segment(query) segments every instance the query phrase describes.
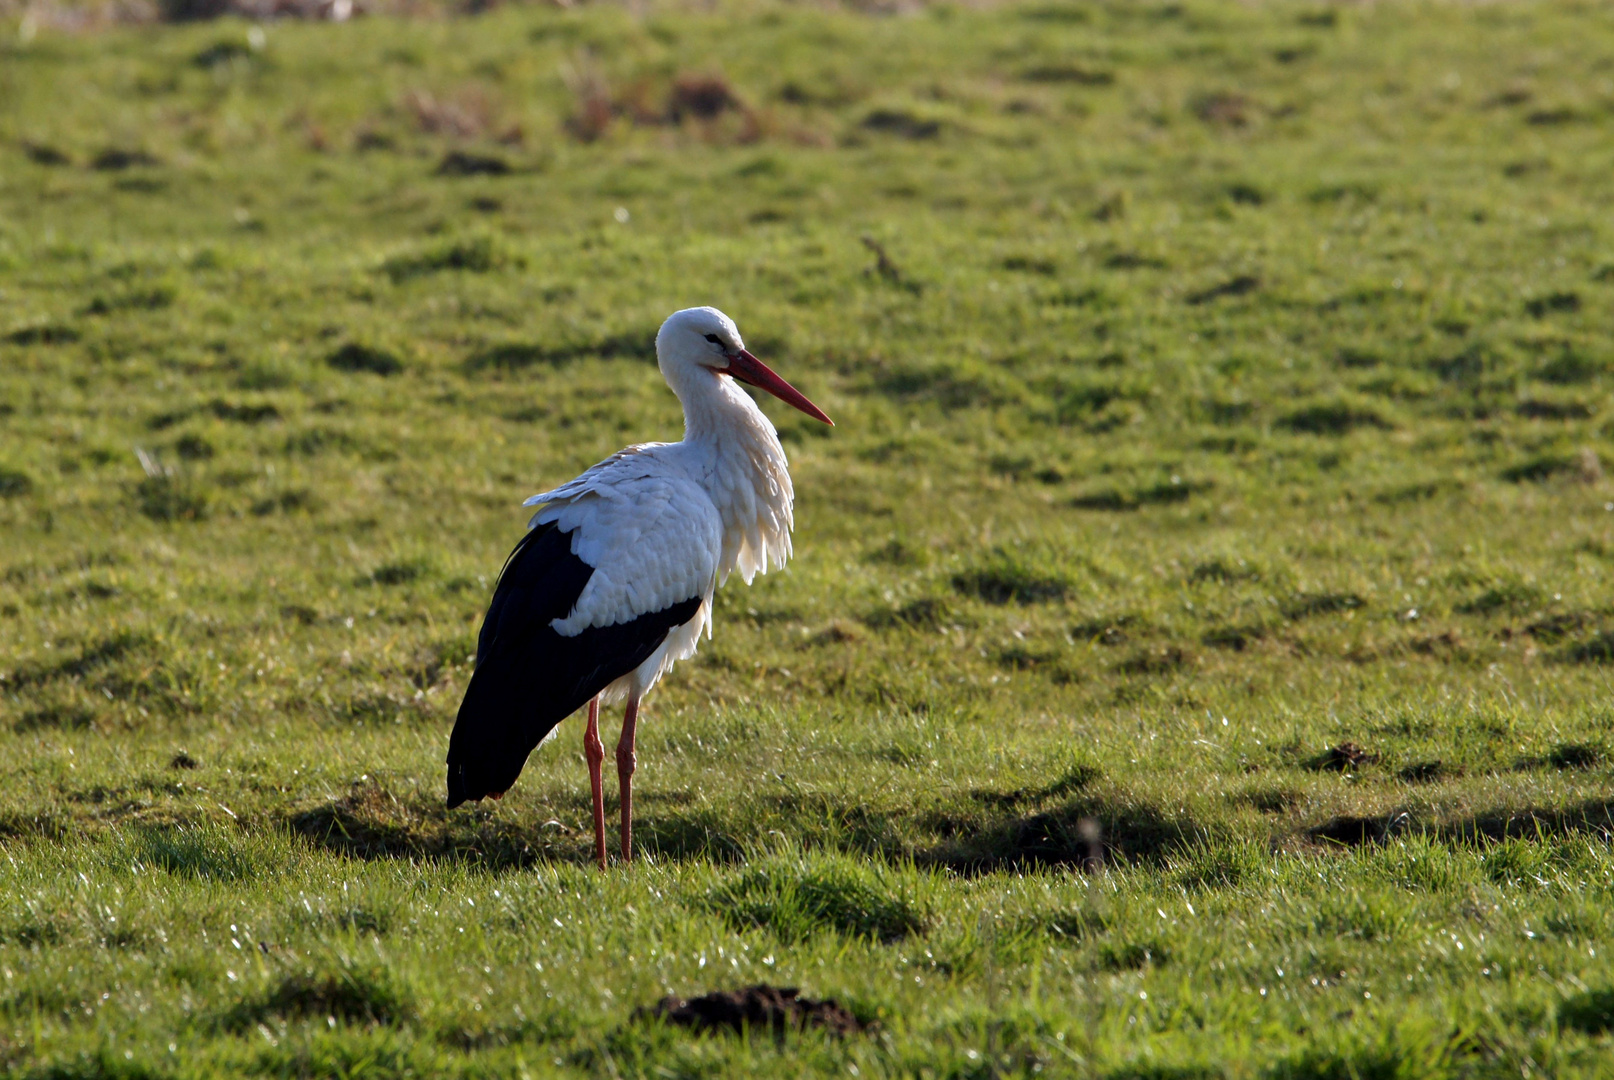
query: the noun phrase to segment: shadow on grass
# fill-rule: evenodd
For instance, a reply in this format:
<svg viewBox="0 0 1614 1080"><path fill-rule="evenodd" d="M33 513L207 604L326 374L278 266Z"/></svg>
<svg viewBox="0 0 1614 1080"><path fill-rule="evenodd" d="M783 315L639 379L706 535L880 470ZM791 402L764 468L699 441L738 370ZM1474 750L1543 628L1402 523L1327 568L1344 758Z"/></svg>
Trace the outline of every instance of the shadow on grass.
<svg viewBox="0 0 1614 1080"><path fill-rule="evenodd" d="M95 726L98 716L97 711L78 705L52 703L39 708L29 710L13 724L13 730L19 733L46 730L87 730Z"/></svg>
<svg viewBox="0 0 1614 1080"><path fill-rule="evenodd" d="M1052 559L1000 545L953 576L952 585L958 592L997 605L1012 603L1026 605L1063 599L1074 590L1074 583Z"/></svg>
<svg viewBox="0 0 1614 1080"><path fill-rule="evenodd" d="M1110 863L1179 868L1181 875L1221 879L1251 861L1241 854L1226 866L1210 857L1241 836L1264 852L1290 835L1325 849L1350 849L1418 837L1450 847L1584 835L1614 841L1614 800L1594 800L1567 807L1482 810L1460 819L1419 820L1401 808L1381 815L1341 815L1291 834L1293 826L1276 818L1260 837L1231 832L1226 823L1129 797L1125 792L1090 792L1097 772L1080 764L1043 787L961 792L958 801L930 812L874 809L822 793L769 795L763 799L778 820L775 829L810 849L848 853L971 876L999 871L1031 872L1054 868L1100 869ZM374 781L355 785L345 796L287 817L284 824L318 848L349 858L463 862L498 872L525 868L539 862L593 863L590 830L547 827L527 817L500 818L488 809L450 813L432 800L402 800ZM647 813L635 819L636 853L659 862L745 863L755 850L756 830L718 809L647 798ZM182 835L165 833L146 861L180 872L229 880L232 867L210 863L208 853L179 845ZM1298 802L1298 794L1285 790L1241 795L1234 800L1280 816ZM0 832L33 838L53 824L0 818ZM586 807L578 803L577 818L586 821Z"/></svg>
<svg viewBox="0 0 1614 1080"><path fill-rule="evenodd" d="M320 848L344 856L365 859L389 859L465 861L498 871L527 867L540 858L581 858L573 844L555 845L535 823L496 819L488 809L452 814L436 803L405 802L374 781L354 784L346 796L290 816L286 822L292 831Z"/></svg>
<svg viewBox="0 0 1614 1080"><path fill-rule="evenodd" d="M969 818L935 814L928 822L931 828L949 839L915 856L919 865L943 868L962 874L1072 866L1095 870L1107 861L1159 863L1208 833L1206 826L1184 817L1171 815L1151 804L1122 803L1095 797L1080 797L1049 811L1013 818Z"/></svg>
<svg viewBox="0 0 1614 1080"><path fill-rule="evenodd" d="M861 618L864 623L874 629L889 629L899 627L933 630L956 623L962 623L966 618L944 597L922 597L897 607L875 609Z"/></svg>
<svg viewBox="0 0 1614 1080"><path fill-rule="evenodd" d="M1205 861L1204 852L1220 850L1221 845L1206 840L1219 832L1213 825L1148 804L1081 796L1045 812L1014 818L934 816L926 823L949 840L916 854L916 863L967 874L1073 866L1094 870L1108 861L1162 865L1182 860L1185 874ZM1485 811L1441 823L1420 823L1402 809L1371 816L1341 815L1305 830L1303 835L1322 846L1347 849L1420 835L1451 848L1511 840L1544 840L1572 836L1594 836L1605 842L1614 841L1614 800L1593 800L1567 807Z"/></svg>
<svg viewBox="0 0 1614 1080"><path fill-rule="evenodd" d="M69 824L47 812L31 813L24 811L0 811L0 840L41 841L58 842L67 838L71 831Z"/></svg>
<svg viewBox="0 0 1614 1080"><path fill-rule="evenodd" d="M1326 844L1349 848L1385 842L1395 836L1405 834L1410 827L1410 817L1405 813L1400 811L1380 816L1364 816L1342 815L1307 830L1307 835L1312 839Z"/></svg>
<svg viewBox="0 0 1614 1080"><path fill-rule="evenodd" d="M1517 760L1515 767L1518 771L1530 771L1550 768L1562 771L1595 769L1609 760L1608 748L1598 743L1582 742L1564 742L1554 746L1544 755L1525 757Z"/></svg>
<svg viewBox="0 0 1614 1080"><path fill-rule="evenodd" d="M242 1002L224 1016L223 1025L231 1031L245 1031L272 1019L328 1018L336 1021L369 1025L391 1025L410 1022L417 1014L412 995L382 968L344 965L329 971L304 970L287 975L271 990L260 998Z"/></svg>
<svg viewBox="0 0 1614 1080"><path fill-rule="evenodd" d="M1342 436L1362 427L1388 431L1396 426L1372 405L1345 400L1326 400L1308 404L1282 417L1277 421L1278 425L1296 432L1326 436Z"/></svg>
<svg viewBox="0 0 1614 1080"><path fill-rule="evenodd" d="M804 843L835 850L894 858L906 857L907 849L900 826L912 815L903 812L877 811L861 805L844 801L823 792L785 794L768 796L765 802L794 818L795 830Z"/></svg>
<svg viewBox="0 0 1614 1080"><path fill-rule="evenodd" d="M744 860L745 844L717 814L709 810L701 809L689 812L637 817L634 822L634 837L637 850L660 861L681 861L704 860L716 863L736 863Z"/></svg>
<svg viewBox="0 0 1614 1080"><path fill-rule="evenodd" d="M1112 929L1112 919L1102 912L1078 908L1065 910L1028 914L1009 924L1007 936L1011 938L1032 935L1044 935L1057 941L1075 943L1093 940Z"/></svg>
<svg viewBox="0 0 1614 1080"><path fill-rule="evenodd" d="M1593 1036L1601 1035L1614 1029L1614 989L1598 988L1578 994L1566 999L1559 1008L1559 1018L1561 1025Z"/></svg>
<svg viewBox="0 0 1614 1080"><path fill-rule="evenodd" d="M1572 663L1607 664L1614 660L1614 630L1605 629L1588 640L1574 644L1563 651L1562 658Z"/></svg>
<svg viewBox="0 0 1614 1080"><path fill-rule="evenodd" d="M833 999L817 1000L801 997L796 989L758 984L738 991L717 991L689 1000L670 995L652 1008L640 1008L632 1014L635 1021L657 1021L703 1033L728 1033L743 1035L752 1032L771 1032L776 1041L782 1041L787 1032L819 1027L839 1037L866 1030L866 1024L850 1010Z"/></svg>
<svg viewBox="0 0 1614 1080"><path fill-rule="evenodd" d="M1402 810L1374 816L1339 816L1306 830L1305 835L1324 844L1352 848L1420 834L1446 846L1482 845L1512 840L1541 841L1573 836L1593 836L1605 842L1614 841L1614 800L1591 800L1572 806L1560 808L1532 808L1482 811L1469 816L1442 823L1419 823Z"/></svg>
<svg viewBox="0 0 1614 1080"><path fill-rule="evenodd" d="M335 370L351 374L366 373L385 377L397 374L404 370L405 365L395 354L383 348L363 342L348 342L337 349L326 358L327 364Z"/></svg>
<svg viewBox="0 0 1614 1080"><path fill-rule="evenodd" d="M657 328L645 326L583 340L544 342L509 341L490 345L470 356L465 363L466 370L472 373L491 370L513 371L531 368L560 367L582 359L645 359L654 356L654 344Z"/></svg>
<svg viewBox="0 0 1614 1080"><path fill-rule="evenodd" d="M1606 842L1614 840L1614 800L1595 799L1567 807L1484 811L1438 828L1434 834L1447 843L1470 843L1478 841L1531 840L1584 835L1597 837Z"/></svg>
<svg viewBox="0 0 1614 1080"><path fill-rule="evenodd" d="M1211 833L1208 825L1149 805L1079 794L1099 777L1095 768L1079 762L1045 786L1002 792L975 790L957 808L916 817L911 809L884 812L816 793L773 795L764 800L788 820L782 828L810 847L888 859L913 859L918 865L966 874L1072 866L1095 870L1109 861L1162 863ZM594 855L588 834L544 830L535 822L499 819L489 810L450 813L434 803L405 802L374 782L356 784L346 796L289 817L288 827L322 849L350 858L464 861L496 871L523 868L540 861L591 863ZM745 862L756 837L719 811L709 808L681 808L651 800L651 812L635 819L635 848L641 856L665 862L701 861L730 865ZM1057 806L1031 814L1012 814L1017 807L1063 799Z"/></svg>
<svg viewBox="0 0 1614 1080"><path fill-rule="evenodd" d="M771 795L766 801L787 819L784 830L811 847L890 859L913 858L919 865L972 874L1000 869L1069 866L1095 868L1107 861L1161 861L1207 831L1205 824L1170 815L1155 807L1077 794L1098 777L1092 767L1079 762L1045 786L1005 792L973 791L956 810L916 818L912 810L881 811L815 793ZM593 857L588 831L546 830L534 821L501 819L488 810L449 813L434 802L401 799L372 780L354 785L345 796L287 817L288 828L321 849L350 858L469 862L495 871L520 869L541 861L589 863ZM745 861L755 837L717 809L681 808L651 800L651 812L635 819L636 852L663 862L703 861L726 865ZM1043 812L1016 816L1009 812L1025 803L1068 800ZM914 843L913 824L932 836Z"/></svg>
<svg viewBox="0 0 1614 1080"><path fill-rule="evenodd" d="M1071 505L1080 509L1125 512L1155 506L1173 505L1185 502L1196 495L1210 490L1213 485L1208 481L1186 481L1173 476L1170 480L1134 488L1104 487L1081 494L1071 500Z"/></svg>
<svg viewBox="0 0 1614 1080"><path fill-rule="evenodd" d="M391 859L469 863L496 872L522 869L541 861L591 864L594 858L591 836L529 816L499 815L489 806L450 812L435 800L402 798L372 781L354 784L345 796L286 817L285 825L318 848L344 857L372 860ZM712 810L699 809L687 812L651 813L635 817L635 851L663 861L707 860L716 863L740 862L745 850L743 840ZM646 793L640 799L654 807L677 805L684 795ZM615 809L608 814L611 846L615 851ZM579 803L575 817L587 821L587 806Z"/></svg>
<svg viewBox="0 0 1614 1080"><path fill-rule="evenodd" d="M526 266L525 257L489 236L474 236L439 243L435 245L391 257L382 264L381 271L396 284L427 275L442 272L490 273L507 269L520 269Z"/></svg>
<svg viewBox="0 0 1614 1080"><path fill-rule="evenodd" d="M180 656L161 639L145 632L122 630L85 642L74 654L53 662L29 661L18 665L8 680L8 689L23 692L36 707L21 718L19 728L68 728L93 726L96 714L80 701L48 701L51 691L79 687L104 693L108 700L130 699L158 707L172 715L196 710L195 698L188 692L194 678ZM34 694L46 694L47 700L39 701Z"/></svg>
<svg viewBox="0 0 1614 1080"><path fill-rule="evenodd" d="M1102 774L1101 768L1086 762L1076 762L1060 776L1047 785L1014 789L1006 791L975 789L970 792L970 797L983 805L1010 808L1029 803L1038 803L1049 799L1069 796L1087 787L1100 778Z"/></svg>
<svg viewBox="0 0 1614 1080"><path fill-rule="evenodd" d="M84 645L76 656L68 657L54 663L30 663L21 665L11 678L12 685L21 688L61 680L74 680L87 677L127 657L144 655L153 650L155 642L149 634L127 631L121 631Z"/></svg>

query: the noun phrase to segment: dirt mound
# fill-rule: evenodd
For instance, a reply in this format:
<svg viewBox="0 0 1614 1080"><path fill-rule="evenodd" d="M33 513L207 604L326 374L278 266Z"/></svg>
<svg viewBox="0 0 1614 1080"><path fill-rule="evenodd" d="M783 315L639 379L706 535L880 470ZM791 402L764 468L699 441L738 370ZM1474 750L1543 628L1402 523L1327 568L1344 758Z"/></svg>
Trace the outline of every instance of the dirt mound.
<svg viewBox="0 0 1614 1080"><path fill-rule="evenodd" d="M1306 762L1306 767L1316 771L1326 771L1349 772L1377 762L1379 756L1353 742L1346 741L1330 748L1322 754Z"/></svg>
<svg viewBox="0 0 1614 1080"><path fill-rule="evenodd" d="M659 1017L674 1025L690 1028L698 1032L760 1030L767 1029L780 1037L790 1030L818 1027L837 1035L863 1032L866 1027L854 1014L833 999L814 1000L800 997L797 989L759 984L730 992L718 991L688 1000L669 995L652 1008L639 1010L637 1015Z"/></svg>

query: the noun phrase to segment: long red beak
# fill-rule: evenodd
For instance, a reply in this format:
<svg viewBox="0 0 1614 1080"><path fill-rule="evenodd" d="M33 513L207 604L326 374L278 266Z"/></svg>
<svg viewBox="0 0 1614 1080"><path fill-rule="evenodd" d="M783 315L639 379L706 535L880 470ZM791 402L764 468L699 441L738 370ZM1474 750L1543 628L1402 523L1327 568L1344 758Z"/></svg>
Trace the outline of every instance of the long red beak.
<svg viewBox="0 0 1614 1080"><path fill-rule="evenodd" d="M833 422L827 415L807 398L748 351L741 349L738 353L730 355L730 362L727 373L736 379L765 391L815 419L832 426Z"/></svg>

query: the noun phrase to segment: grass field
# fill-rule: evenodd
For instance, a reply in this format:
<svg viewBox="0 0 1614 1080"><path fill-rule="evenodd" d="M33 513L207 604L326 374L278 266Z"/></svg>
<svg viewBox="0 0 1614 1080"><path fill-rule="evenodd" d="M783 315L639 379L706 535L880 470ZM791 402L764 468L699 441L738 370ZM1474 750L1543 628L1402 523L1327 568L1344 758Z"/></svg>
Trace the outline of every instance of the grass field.
<svg viewBox="0 0 1614 1080"><path fill-rule="evenodd" d="M505 7L474 17L134 27L80 35L0 25L0 1068L18 1076L1067 1076L1141 1080L1595 1076L1614 1070L1614 702L1614 224L1614 10L1605 4L1038 3L878 14L756 1L701 8ZM668 311L704 302L726 309L758 353L836 417L832 431L765 401L793 457L799 530L789 569L719 593L715 639L650 697L640 741L640 863L591 870L580 724L568 724L502 803L443 810L443 754L492 580L527 519L519 502L629 441L678 437L679 410L651 363L650 337ZM634 1014L659 999L764 982L836 998L876 1026L870 1034L703 1037Z"/></svg>

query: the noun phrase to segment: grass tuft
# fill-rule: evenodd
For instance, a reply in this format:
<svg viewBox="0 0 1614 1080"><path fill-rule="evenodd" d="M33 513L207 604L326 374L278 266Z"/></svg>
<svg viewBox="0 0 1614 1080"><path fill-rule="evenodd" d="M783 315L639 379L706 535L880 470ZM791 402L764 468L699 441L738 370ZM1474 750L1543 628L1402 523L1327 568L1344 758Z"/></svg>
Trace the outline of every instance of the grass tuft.
<svg viewBox="0 0 1614 1080"><path fill-rule="evenodd" d="M1512 581L1493 585L1474 597L1457 605L1457 610L1464 613L1489 614L1501 611L1516 613L1530 611L1540 605L1544 598L1543 592L1539 587L1527 582Z"/></svg>
<svg viewBox="0 0 1614 1080"><path fill-rule="evenodd" d="M1547 760L1556 769L1590 769L1600 764L1607 759L1607 751L1602 746L1588 743L1565 743L1555 746L1549 754Z"/></svg>
<svg viewBox="0 0 1614 1080"><path fill-rule="evenodd" d="M1395 941L1412 922L1403 902L1393 895L1354 892L1347 895L1329 898L1319 906L1314 922L1315 933L1326 938L1345 938L1373 942Z"/></svg>
<svg viewBox="0 0 1614 1080"><path fill-rule="evenodd" d="M287 975L262 998L242 1003L224 1018L227 1027L237 1030L250 1028L270 1019L293 1020L333 1020L340 1023L389 1026L409 1023L418 1017L413 992L387 969L378 965L358 965L345 959L331 970L308 969Z"/></svg>
<svg viewBox="0 0 1614 1080"><path fill-rule="evenodd" d="M354 782L344 796L286 815L286 825L317 848L348 857L372 860L426 860L472 864L498 869L527 866L542 855L575 854L579 849L531 827L532 823L498 818L485 810L450 817L437 799L400 798L378 781L365 779ZM390 724L408 707L403 703L390 703L383 716ZM645 822L646 846L654 843L655 823Z"/></svg>
<svg viewBox="0 0 1614 1080"><path fill-rule="evenodd" d="M47 813L23 814L12 811L0 811L0 840L29 840L60 841L69 835L69 826L55 815Z"/></svg>
<svg viewBox="0 0 1614 1080"><path fill-rule="evenodd" d="M69 344L79 341L81 336L78 330L69 325L58 323L37 323L18 328L6 334L3 339L7 343L15 345L54 345Z"/></svg>
<svg viewBox="0 0 1614 1080"><path fill-rule="evenodd" d="M956 604L944 597L920 597L893 608L880 608L863 615L863 621L872 628L880 629L904 627L934 630L956 623L963 617Z"/></svg>
<svg viewBox="0 0 1614 1080"><path fill-rule="evenodd" d="M1459 1066L1478 1063L1464 1060L1476 1057L1464 1033L1437 1029L1425 1024L1402 1024L1372 1041L1360 1041L1342 1046L1317 1045L1295 1054L1274 1066L1267 1075L1273 1080L1410 1080L1414 1078L1459 1075Z"/></svg>
<svg viewBox="0 0 1614 1080"><path fill-rule="evenodd" d="M736 929L762 928L786 942L801 942L824 932L889 943L925 931L933 919L911 872L905 874L827 854L772 856L738 873L733 879L707 894L706 905Z"/></svg>
<svg viewBox="0 0 1614 1080"><path fill-rule="evenodd" d="M1603 630L1588 640L1571 645L1564 653L1565 658L1574 663L1597 664L1614 663L1614 630Z"/></svg>
<svg viewBox="0 0 1614 1080"><path fill-rule="evenodd" d="M1595 483L1602 478L1602 468L1599 456L1589 447L1575 453L1552 453L1537 455L1503 470L1501 474L1503 479L1516 483L1542 483L1556 479L1566 478L1584 483Z"/></svg>
<svg viewBox="0 0 1614 1080"><path fill-rule="evenodd" d="M1269 874L1270 853L1264 846L1238 841L1215 843L1200 840L1182 849L1167 860L1172 874L1181 887L1187 890L1216 890L1248 887Z"/></svg>
<svg viewBox="0 0 1614 1080"><path fill-rule="evenodd" d="M481 153L474 153L462 150L453 150L443 156L435 171L438 176L503 176L513 171L509 162L503 156Z"/></svg>
<svg viewBox="0 0 1614 1080"><path fill-rule="evenodd" d="M186 477L165 474L145 477L135 489L136 502L141 513L154 521L164 523L204 521L210 514L213 498L212 493L198 482Z"/></svg>
<svg viewBox="0 0 1614 1080"><path fill-rule="evenodd" d="M1073 592L1075 584L1056 566L1049 565L1049 559L1036 557L1023 549L997 546L971 565L955 573L952 578L953 587L960 593L978 598L992 604L1030 604L1061 600Z"/></svg>
<svg viewBox="0 0 1614 1080"><path fill-rule="evenodd" d="M1173 505L1186 502L1195 495L1210 490L1213 485L1208 481L1186 481L1176 475L1165 481L1130 488L1109 486L1098 488L1078 496L1072 500L1072 505L1081 509L1109 511L1131 511L1153 506Z"/></svg>
<svg viewBox="0 0 1614 1080"><path fill-rule="evenodd" d="M1371 405L1348 400L1326 400L1305 405L1280 418L1280 425L1295 431L1328 436L1340 436L1361 428L1388 430L1395 426L1380 410Z"/></svg>
<svg viewBox="0 0 1614 1080"><path fill-rule="evenodd" d="M1297 621L1317 616L1352 612L1362 607L1366 601L1359 594L1352 592L1299 592L1282 602L1280 610L1286 619Z"/></svg>
<svg viewBox="0 0 1614 1080"><path fill-rule="evenodd" d="M1166 965L1170 959L1170 950L1155 940L1104 943L1098 951L1097 964L1101 970L1112 972L1124 972Z"/></svg>
<svg viewBox="0 0 1614 1080"><path fill-rule="evenodd" d="M435 561L426 557L418 557L384 563L368 574L368 580L378 585L391 587L413 583L431 576L435 571Z"/></svg>
<svg viewBox="0 0 1614 1080"><path fill-rule="evenodd" d="M9 499L22 497L31 494L35 489L35 483L30 475L20 470L9 468L0 468L0 498Z"/></svg>
<svg viewBox="0 0 1614 1080"><path fill-rule="evenodd" d="M130 852L137 863L164 871L174 876L229 883L245 882L259 876L259 863L240 843L239 839L217 828L183 826L170 828L140 828L131 835Z"/></svg>
<svg viewBox="0 0 1614 1080"><path fill-rule="evenodd" d="M395 283L403 283L419 277L443 272L490 273L507 269L519 269L527 264L524 258L488 236L474 236L468 238L446 241L409 253L393 256L383 263L381 269Z"/></svg>
<svg viewBox="0 0 1614 1080"><path fill-rule="evenodd" d="M382 348L358 342L348 342L327 357L327 363L336 370L352 373L368 373L387 377L404 371L404 364L396 355Z"/></svg>

